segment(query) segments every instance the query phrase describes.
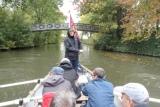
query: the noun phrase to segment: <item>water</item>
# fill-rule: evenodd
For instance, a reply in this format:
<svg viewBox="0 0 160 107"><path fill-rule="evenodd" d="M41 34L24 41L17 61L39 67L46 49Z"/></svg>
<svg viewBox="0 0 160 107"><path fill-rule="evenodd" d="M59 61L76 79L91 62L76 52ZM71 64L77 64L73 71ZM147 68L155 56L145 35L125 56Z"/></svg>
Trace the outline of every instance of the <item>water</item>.
<svg viewBox="0 0 160 107"><path fill-rule="evenodd" d="M91 69L95 68L96 67L102 67L107 71L106 75L108 80L112 81L112 82L115 86L120 85L122 85L129 82L138 82L144 84L150 92L150 96L156 98L160 98L160 60L159 58L134 55L110 52L98 51L94 50L91 46L84 45L83 47L84 51L80 56L80 62L84 65ZM0 52L0 84L4 84L22 81L40 78L44 77L52 67L53 66L57 65L61 58L63 58L64 54L64 49L62 44L58 45L49 45L44 47L29 49L12 51L4 52ZM3 89L0 89L0 102L10 100L27 96L29 91L34 88L34 84L30 85L24 85L16 87L12 87ZM159 107L160 105L160 104L151 103L149 107Z"/></svg>

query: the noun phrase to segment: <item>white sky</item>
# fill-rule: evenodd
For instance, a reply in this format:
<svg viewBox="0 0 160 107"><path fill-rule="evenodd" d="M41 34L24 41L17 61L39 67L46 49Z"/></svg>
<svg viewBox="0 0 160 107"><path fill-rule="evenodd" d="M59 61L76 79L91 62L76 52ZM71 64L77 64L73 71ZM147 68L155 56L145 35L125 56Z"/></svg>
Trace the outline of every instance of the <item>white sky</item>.
<svg viewBox="0 0 160 107"><path fill-rule="evenodd" d="M75 6L73 6L72 2L74 1L72 0L63 0L63 5L60 9L63 13L65 16L69 17L69 10L70 12L72 17L75 23L79 21L79 17L78 14L77 16L78 12L79 11L75 10ZM66 22L69 22L69 19L67 18Z"/></svg>

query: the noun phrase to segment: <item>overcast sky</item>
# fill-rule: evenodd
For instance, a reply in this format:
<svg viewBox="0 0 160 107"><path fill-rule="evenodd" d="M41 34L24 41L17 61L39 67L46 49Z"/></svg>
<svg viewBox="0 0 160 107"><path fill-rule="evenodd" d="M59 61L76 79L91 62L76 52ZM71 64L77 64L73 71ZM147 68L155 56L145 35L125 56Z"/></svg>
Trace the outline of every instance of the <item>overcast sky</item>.
<svg viewBox="0 0 160 107"><path fill-rule="evenodd" d="M75 23L79 21L79 18L77 14L79 13L77 12L79 11L75 10L75 6L72 4L73 0L62 0L64 1L63 4L63 5L60 9L63 13L65 16L69 17L69 10ZM68 23L68 18L67 21Z"/></svg>

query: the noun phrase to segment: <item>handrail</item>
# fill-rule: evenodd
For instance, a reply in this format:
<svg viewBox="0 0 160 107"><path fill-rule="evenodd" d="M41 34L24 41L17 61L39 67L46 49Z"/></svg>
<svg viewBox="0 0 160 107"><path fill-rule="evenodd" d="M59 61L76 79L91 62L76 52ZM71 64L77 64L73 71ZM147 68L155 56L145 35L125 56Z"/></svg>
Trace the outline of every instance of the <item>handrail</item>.
<svg viewBox="0 0 160 107"><path fill-rule="evenodd" d="M34 83L38 83L42 81L44 79L41 79L43 78L31 80L20 82L12 83L8 84L0 85L0 89L3 88L15 86L21 85Z"/></svg>

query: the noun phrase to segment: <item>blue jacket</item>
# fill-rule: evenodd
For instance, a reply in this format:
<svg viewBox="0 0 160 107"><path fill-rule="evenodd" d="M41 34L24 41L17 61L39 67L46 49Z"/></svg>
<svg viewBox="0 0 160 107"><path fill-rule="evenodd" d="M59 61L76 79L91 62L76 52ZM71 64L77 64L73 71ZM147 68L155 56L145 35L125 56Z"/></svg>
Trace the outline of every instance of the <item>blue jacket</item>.
<svg viewBox="0 0 160 107"><path fill-rule="evenodd" d="M85 85L81 87L82 91L82 93L86 96L88 96L88 100L86 106L84 107L114 107L114 103L113 98L114 100L113 93L113 87L112 83L109 82L104 80L105 79L95 79L97 80L93 80L88 83Z"/></svg>

